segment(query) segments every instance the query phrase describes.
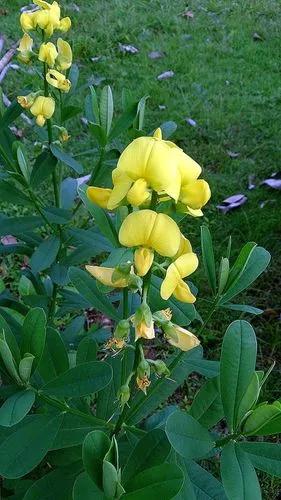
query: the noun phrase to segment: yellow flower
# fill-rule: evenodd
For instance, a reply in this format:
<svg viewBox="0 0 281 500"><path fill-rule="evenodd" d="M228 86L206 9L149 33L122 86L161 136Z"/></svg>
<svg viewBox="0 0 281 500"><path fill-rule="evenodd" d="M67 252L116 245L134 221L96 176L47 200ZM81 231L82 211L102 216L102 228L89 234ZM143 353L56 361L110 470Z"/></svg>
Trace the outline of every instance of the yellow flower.
<svg viewBox="0 0 281 500"><path fill-rule="evenodd" d="M37 23L37 16L38 12L36 11L34 12L25 12L21 14L20 19L20 23L23 30L24 31L30 31L36 29Z"/></svg>
<svg viewBox="0 0 281 500"><path fill-rule="evenodd" d="M18 103L25 109L30 109L32 106L36 98L40 95L41 91L37 91L39 92L34 92L29 94L25 96L18 96L17 99Z"/></svg>
<svg viewBox="0 0 281 500"><path fill-rule="evenodd" d="M30 62L31 56L32 55L33 39L26 33L25 32L20 42L19 46L17 50L19 51L18 59L22 62L26 64Z"/></svg>
<svg viewBox="0 0 281 500"><path fill-rule="evenodd" d="M111 189L95 187L93 186L89 186L91 187L88 187L86 192L88 197L92 202L105 209L107 208L108 201L112 191Z"/></svg>
<svg viewBox="0 0 281 500"><path fill-rule="evenodd" d="M48 43L42 43L40 47L38 59L43 62L48 64L47 65L51 68L53 68L55 64L56 59L58 55L57 49L56 48L54 44L50 42L46 42Z"/></svg>
<svg viewBox="0 0 281 500"><path fill-rule="evenodd" d="M114 268L110 268L97 266L93 266L87 265L86 270L99 281L103 284L114 288L123 288L128 286L129 277L129 273L128 275L121 276L117 279L114 279L114 274L115 270Z"/></svg>
<svg viewBox="0 0 281 500"><path fill-rule="evenodd" d="M155 250L159 254L163 256L170 257L174 256L177 252L180 245L181 237L180 231L175 221L165 214L159 213L146 209L129 214L122 223L119 233L119 240L122 245L128 247L137 247L141 246Z"/></svg>
<svg viewBox="0 0 281 500"><path fill-rule="evenodd" d="M193 273L197 269L198 265L198 258L194 253L190 252L183 255L177 258L167 269L165 278L162 283L160 291L161 296L164 300L168 300L172 294L179 300L183 302L191 303L195 302L196 298L191 292L189 286L182 279L186 277Z"/></svg>
<svg viewBox="0 0 281 500"><path fill-rule="evenodd" d="M30 109L31 113L35 116L36 116L36 121L37 125L42 126L45 124L46 119L50 119L52 116L55 110L55 102L53 98L49 97L40 96L35 99L35 100Z"/></svg>
<svg viewBox="0 0 281 500"><path fill-rule="evenodd" d="M127 202L133 206L137 207L148 201L151 197L151 193L148 189L148 185L145 179L138 179L129 190L127 194Z"/></svg>
<svg viewBox="0 0 281 500"><path fill-rule="evenodd" d="M155 338L154 324L153 317L151 311L149 307L146 303L142 303L131 318L135 329L135 340L140 339L138 338L151 339Z"/></svg>
<svg viewBox="0 0 281 500"><path fill-rule="evenodd" d="M56 70L52 69L50 70L49 70L46 76L46 79L49 84L58 89L64 92L69 92L71 86L71 82L61 73Z"/></svg>
<svg viewBox="0 0 281 500"><path fill-rule="evenodd" d="M61 19L60 23L59 30L65 33L66 32L71 28L71 19L68 17L64 17L66 18Z"/></svg>
<svg viewBox="0 0 281 500"><path fill-rule="evenodd" d="M199 339L195 335L189 331L177 325L171 323L171 324L164 328L165 336L170 344L177 347L183 351L187 351L199 345L200 343Z"/></svg>
<svg viewBox="0 0 281 500"><path fill-rule="evenodd" d="M114 195L116 207L127 194L133 183L142 179L142 189L136 188L138 196L140 191L147 196L147 192L146 188L150 188L154 190L158 193L165 193L177 201L180 193L181 178L177 166L178 160L173 154L173 150L166 141L162 140L161 135L161 130L158 129L153 137L141 137L136 139L124 150L119 159L116 170L113 173L113 194ZM119 183L127 179L127 190L124 185L120 186ZM123 177L119 176L123 173Z"/></svg>
<svg viewBox="0 0 281 500"><path fill-rule="evenodd" d="M184 212L188 213L194 216L202 216L203 214L201 208L209 201L211 194L210 188L207 182L203 179L199 179L189 183L182 184L179 198L179 207L184 204Z"/></svg>
<svg viewBox="0 0 281 500"><path fill-rule="evenodd" d="M55 0L51 5L47 2L40 0L34 0L35 4L43 9L35 13L38 15L36 17L37 23L40 28L44 30L46 35L50 37L53 33L55 29L60 29L60 8L57 2Z"/></svg>
<svg viewBox="0 0 281 500"><path fill-rule="evenodd" d="M134 253L134 262L137 272L138 276L145 276L150 269L152 265L154 257L154 251L148 248L141 247L137 249L136 249Z"/></svg>
<svg viewBox="0 0 281 500"><path fill-rule="evenodd" d="M59 37L57 41L58 55L56 61L56 65L57 69L61 71L65 71L71 67L72 61L72 51L70 46L69 43L60 38Z"/></svg>

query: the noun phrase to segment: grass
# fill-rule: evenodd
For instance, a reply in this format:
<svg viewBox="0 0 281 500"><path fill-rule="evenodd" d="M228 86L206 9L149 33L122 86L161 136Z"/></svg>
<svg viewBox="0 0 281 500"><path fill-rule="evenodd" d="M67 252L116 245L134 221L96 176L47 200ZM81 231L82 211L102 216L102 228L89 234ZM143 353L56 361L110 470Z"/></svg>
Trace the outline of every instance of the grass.
<svg viewBox="0 0 281 500"><path fill-rule="evenodd" d="M73 42L75 59L78 62L84 82L93 75L96 82L109 83L113 89L119 110L122 90L127 89L136 97L149 94L146 128L148 132L166 120L174 120L179 126L173 139L204 167L204 175L212 187L212 199L204 213L211 228L219 257L227 243L228 236L232 233L234 257L243 243L252 240L266 247L272 254L272 263L269 269L243 298L248 303L263 308L267 312L253 320L259 340L259 363L266 369L274 359L280 362L280 320L280 289L281 277L279 192L259 185L261 181L277 170L280 156L280 107L281 99L280 70L276 56L280 48L281 6L279 0L246 0L242 2L230 2L226 0L195 0L188 2L188 8L193 14L193 18L181 16L187 6L185 1L153 0L110 0L106 2L75 0L81 12L74 12L72 2L65 2L65 13L73 18L73 29L69 36ZM2 0L0 23L9 43L18 39L21 33L15 18L24 2L20 0ZM21 70L10 72L2 86L11 99L23 88L32 84L33 76ZM233 315L221 313L210 324L210 333L205 340L213 354L220 345L219 340ZM239 192L247 195L248 201L243 207L226 215L219 213L215 206L226 197ZM71 146L75 150L89 149L91 140L83 131L80 123L77 119L69 130L74 140ZM198 248L199 242L199 228L202 221L187 219L186 232ZM277 397L280 368L276 368L265 394L270 401ZM135 55L123 55L118 48L118 42L135 45L140 51ZM267 499L277 494L278 483L265 484L264 489ZM200 271L196 282L202 295L208 293L203 275ZM174 77L160 82L156 76L167 70L175 71ZM162 59L152 60L147 55L153 50L162 51L165 55ZM256 190L248 191L248 175L255 175ZM196 120L195 128L186 122L186 118ZM91 159L84 162L85 168L91 170ZM230 158L228 151L240 153L236 158ZM102 56L98 62L90 62L93 56Z"/></svg>

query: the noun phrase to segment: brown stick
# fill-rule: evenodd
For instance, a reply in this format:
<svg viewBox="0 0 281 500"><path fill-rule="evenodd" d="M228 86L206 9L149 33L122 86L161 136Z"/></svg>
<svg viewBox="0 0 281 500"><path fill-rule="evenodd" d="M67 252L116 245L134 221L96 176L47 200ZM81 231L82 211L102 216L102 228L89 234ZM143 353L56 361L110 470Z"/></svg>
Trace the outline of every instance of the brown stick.
<svg viewBox="0 0 281 500"><path fill-rule="evenodd" d="M0 60L0 73L2 72L4 68L8 65L14 55L16 51L16 47L14 45L14 47L8 50L5 54Z"/></svg>

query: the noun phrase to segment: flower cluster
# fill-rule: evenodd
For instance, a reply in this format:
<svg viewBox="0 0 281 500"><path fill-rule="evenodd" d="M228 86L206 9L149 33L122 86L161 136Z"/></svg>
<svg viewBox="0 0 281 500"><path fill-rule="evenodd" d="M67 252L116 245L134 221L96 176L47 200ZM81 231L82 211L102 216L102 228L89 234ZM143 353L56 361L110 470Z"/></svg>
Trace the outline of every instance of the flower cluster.
<svg viewBox="0 0 281 500"><path fill-rule="evenodd" d="M152 312L149 303L149 285L152 272L162 276L160 291L162 299L167 300L172 296L185 303L195 303L196 297L185 279L197 269L198 259L192 248L190 241L182 234L175 219L163 212L175 213L179 212L197 217L203 215L202 209L210 197L210 188L206 181L198 178L201 173L201 167L173 143L162 139L161 129L157 129L152 137L138 137L122 153L112 175L113 189L94 186L87 187L87 196L91 201L107 210L114 210L121 206L127 206L128 212L120 227L118 236L120 244L126 248L133 250L133 261L123 263L114 268L86 265L88 272L104 285L112 289L117 288L128 289L141 292L141 303L133 315L118 324L112 339L108 342L106 347L120 350L127 346L130 339L130 322L135 329L135 341L155 339L155 331L161 329L167 341L172 345L184 351L191 349L199 344L197 337L187 330L173 323L170 309ZM145 392L149 386L151 370L159 376L169 376L169 370L162 360L148 360L144 357L141 343L141 353L135 374L137 386ZM120 401L127 402L129 395L129 383L124 385L124 393L120 394Z"/></svg>
<svg viewBox="0 0 281 500"><path fill-rule="evenodd" d="M51 4L42 0L33 0L38 9L21 13L20 21L24 34L20 42L18 49L18 59L25 64L29 64L35 57L43 64L44 90L31 93L27 95L18 97L19 104L24 108L30 110L31 114L36 118L37 125L42 126L53 116L55 109L55 100L49 91L49 85L61 92L69 92L71 84L66 74L72 64L72 51L69 43L61 38L57 39L56 44L46 40L53 35L55 31L66 32L71 28L71 21L69 17L61 18L61 12L59 4L55 1ZM34 42L32 38L29 34L30 31L34 31L40 34L42 42L37 53L33 48ZM63 135L67 138L67 133Z"/></svg>

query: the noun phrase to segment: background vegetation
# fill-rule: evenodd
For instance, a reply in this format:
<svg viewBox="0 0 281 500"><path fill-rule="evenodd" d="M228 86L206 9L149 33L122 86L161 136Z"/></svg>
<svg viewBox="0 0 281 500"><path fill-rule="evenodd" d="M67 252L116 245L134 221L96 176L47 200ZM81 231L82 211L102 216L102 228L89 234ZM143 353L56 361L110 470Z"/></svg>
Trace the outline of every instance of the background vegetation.
<svg viewBox="0 0 281 500"><path fill-rule="evenodd" d="M281 3L273 0L255 0L231 2L224 0L181 1L155 0L109 0L105 2L78 0L74 2L63 2L65 14L71 16L74 25L71 34L75 61L79 64L83 83L90 81L98 87L106 83L110 83L121 108L121 91L126 88L135 97L149 95L146 119L146 128L148 132L164 121L173 120L179 125L173 139L204 167L204 176L210 183L213 195L205 212L218 250L226 247L228 237L232 233L234 257L243 243L252 239L272 252L272 265L248 294L247 303L264 309L264 313L253 320L259 340L259 355L265 369L276 359L277 364L270 386L266 386L266 397L270 400L276 398L280 369L280 292L281 270L280 237L280 192L261 186L260 182L278 170L280 158L280 117L281 91L279 62L276 56L280 49ZM16 19L23 4L22 0L2 0L0 11L0 32L6 36L5 48L9 48L20 36ZM11 99L32 83L32 71L21 66L18 70L10 71L3 82L3 91ZM231 318L228 311L225 316L215 317L204 342L214 352L220 345L220 338ZM93 147L80 119L73 120L70 132L73 142L71 147L78 153ZM218 211L215 205L234 193L244 193L249 199L244 206L225 215ZM199 228L202 221L187 218L186 233L199 243ZM263 485L271 498L277 496L278 482ZM138 49L137 54L122 53L119 43L132 45ZM159 81L156 76L168 70L175 72L172 78ZM86 170L90 171L93 158L85 156L80 158ZM196 283L202 295L206 284L198 271ZM6 269L11 267L11 261L4 260L2 268L3 278L9 279ZM163 57L152 59L148 55L153 51L163 52ZM249 176L254 176L255 189L248 190ZM30 134L28 126L24 131L24 138ZM21 262L17 261L14 267L21 267ZM189 394L184 394L188 403Z"/></svg>

